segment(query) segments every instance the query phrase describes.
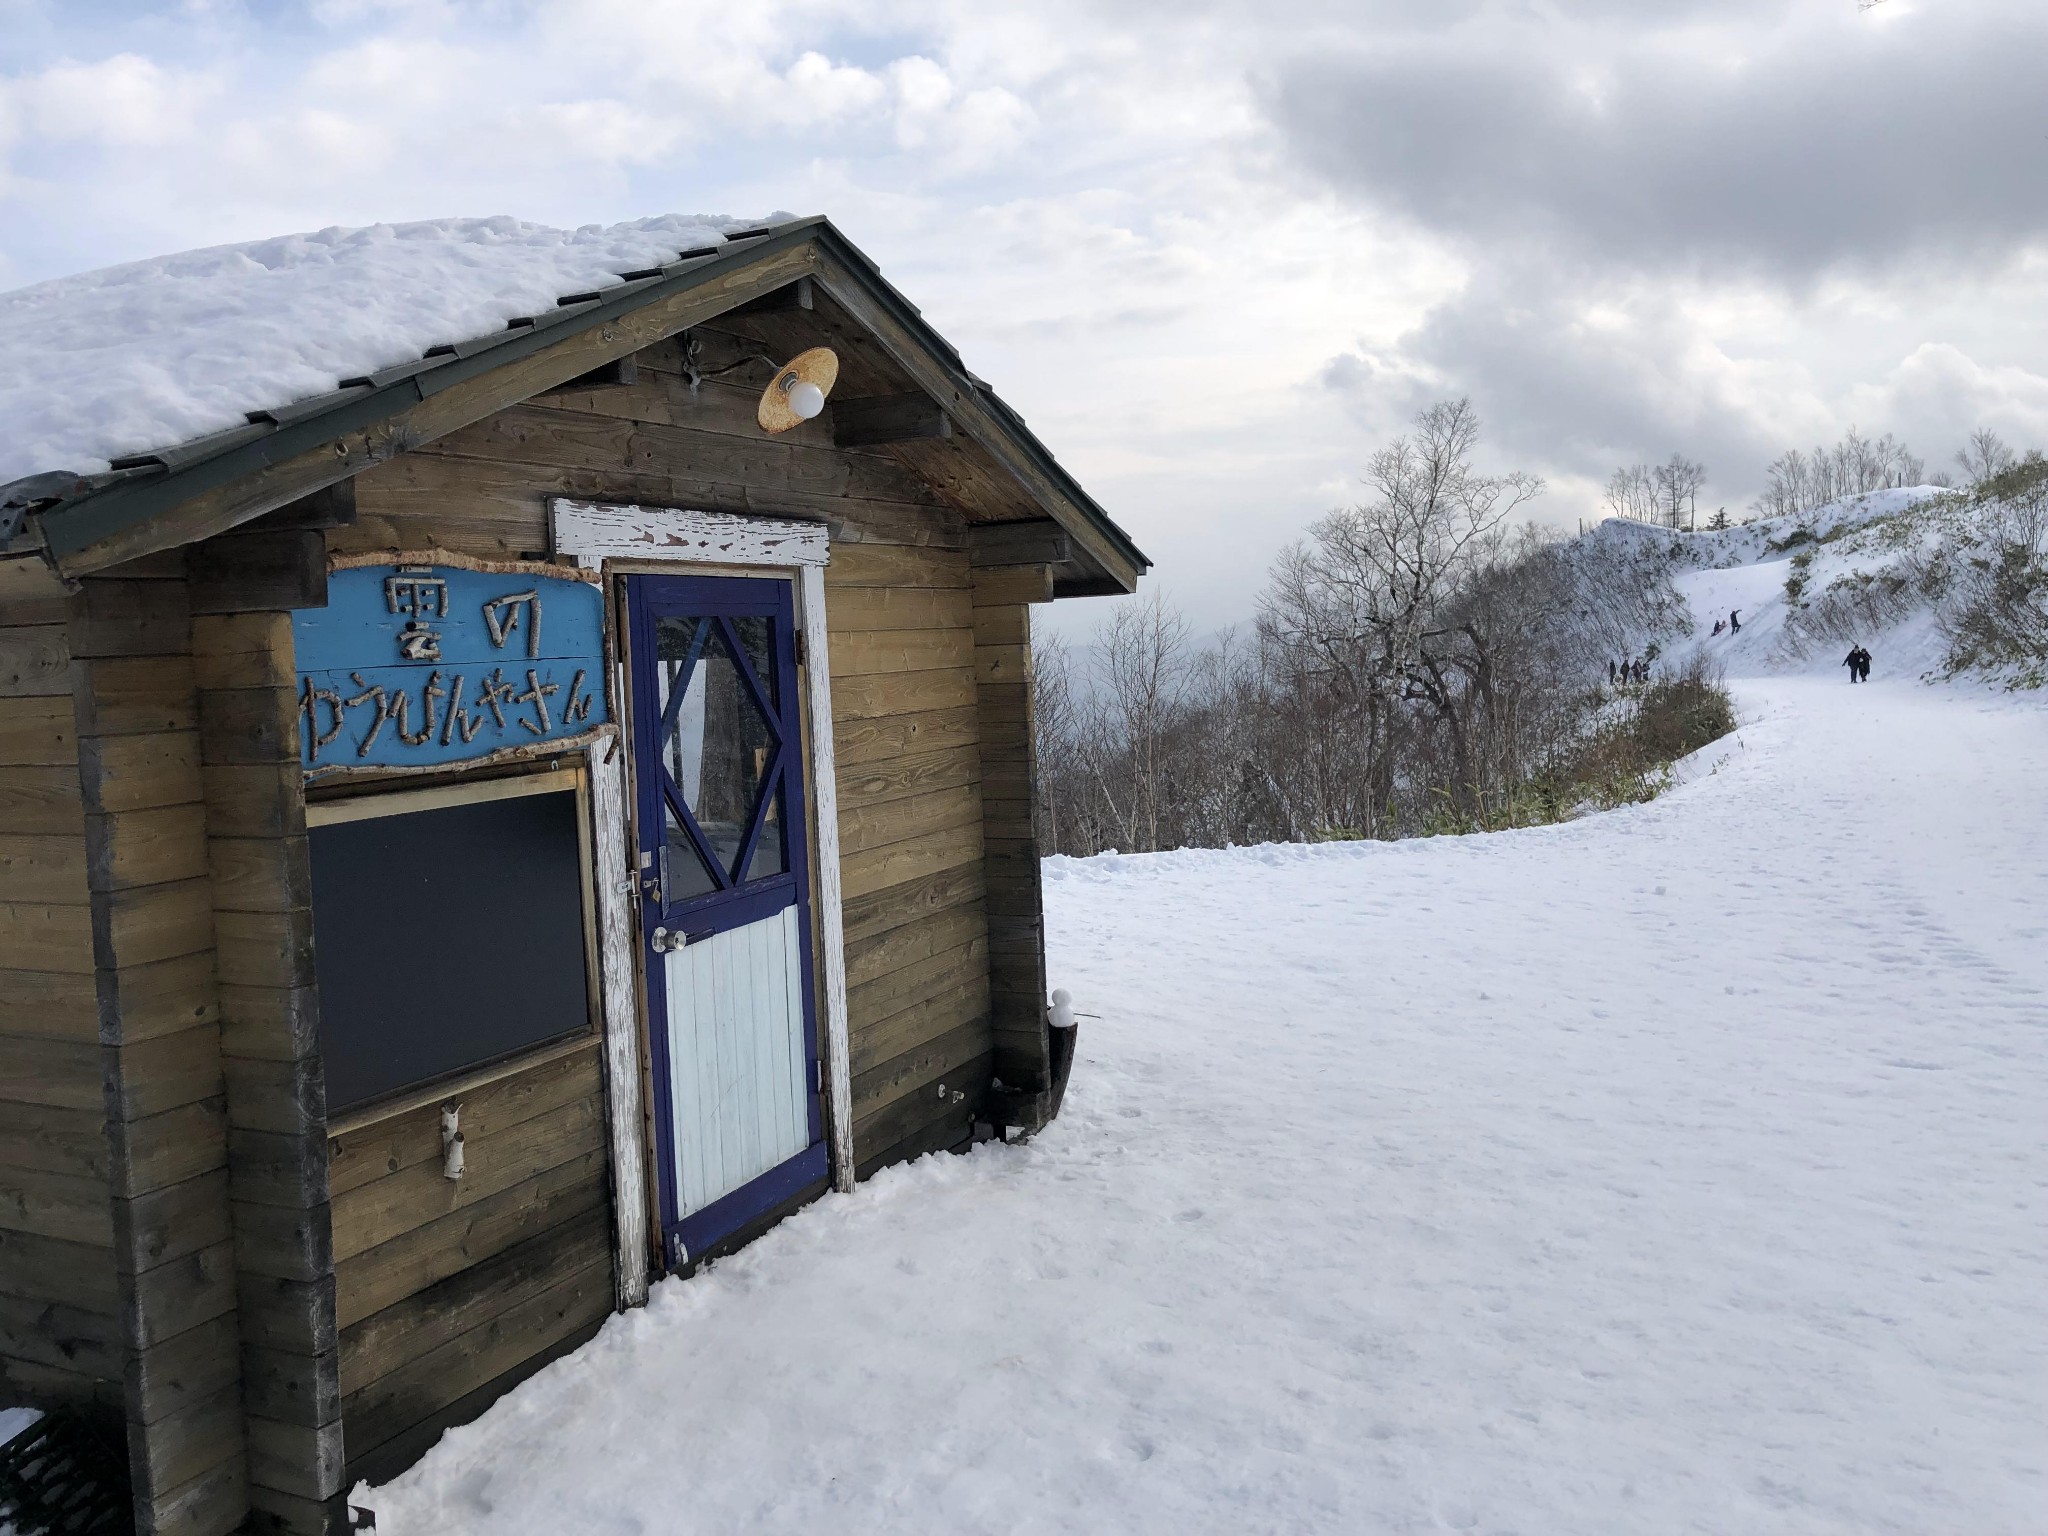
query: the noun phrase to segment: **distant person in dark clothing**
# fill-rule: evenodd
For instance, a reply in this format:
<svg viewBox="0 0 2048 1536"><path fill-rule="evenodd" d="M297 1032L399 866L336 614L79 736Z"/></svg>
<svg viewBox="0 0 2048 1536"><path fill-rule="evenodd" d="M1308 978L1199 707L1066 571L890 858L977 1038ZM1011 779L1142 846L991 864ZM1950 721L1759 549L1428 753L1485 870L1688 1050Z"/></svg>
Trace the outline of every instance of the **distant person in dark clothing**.
<svg viewBox="0 0 2048 1536"><path fill-rule="evenodd" d="M1848 667L1852 684L1860 683L1861 679L1860 673L1862 652L1860 646L1852 648L1845 658L1842 664Z"/></svg>
<svg viewBox="0 0 2048 1536"><path fill-rule="evenodd" d="M1606 663L1610 686L1614 686L1618 681L1618 668L1614 660L1610 659Z"/></svg>
<svg viewBox="0 0 2048 1536"><path fill-rule="evenodd" d="M1635 681L1639 684L1647 683L1649 672L1649 662L1645 659L1638 659L1635 665Z"/></svg>
<svg viewBox="0 0 2048 1536"><path fill-rule="evenodd" d="M1729 617L1729 625L1731 633L1739 633L1741 628L1739 620L1739 610L1733 610Z"/></svg>
<svg viewBox="0 0 2048 1536"><path fill-rule="evenodd" d="M1726 628L1726 621L1721 619L1717 618L1713 626L1712 635L1716 637L1720 636Z"/></svg>
<svg viewBox="0 0 2048 1536"><path fill-rule="evenodd" d="M1869 681L1873 659L1872 654L1865 648L1859 647L1861 654L1859 668L1863 683Z"/></svg>

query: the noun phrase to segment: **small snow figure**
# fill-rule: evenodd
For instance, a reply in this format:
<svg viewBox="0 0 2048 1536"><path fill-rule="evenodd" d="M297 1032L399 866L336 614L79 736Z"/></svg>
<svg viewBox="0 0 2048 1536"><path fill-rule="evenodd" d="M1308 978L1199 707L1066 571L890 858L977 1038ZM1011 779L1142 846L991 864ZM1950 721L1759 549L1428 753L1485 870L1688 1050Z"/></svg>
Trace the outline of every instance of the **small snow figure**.
<svg viewBox="0 0 2048 1536"><path fill-rule="evenodd" d="M1731 634L1739 633L1741 628L1739 620L1739 610L1733 610L1729 617L1729 626Z"/></svg>

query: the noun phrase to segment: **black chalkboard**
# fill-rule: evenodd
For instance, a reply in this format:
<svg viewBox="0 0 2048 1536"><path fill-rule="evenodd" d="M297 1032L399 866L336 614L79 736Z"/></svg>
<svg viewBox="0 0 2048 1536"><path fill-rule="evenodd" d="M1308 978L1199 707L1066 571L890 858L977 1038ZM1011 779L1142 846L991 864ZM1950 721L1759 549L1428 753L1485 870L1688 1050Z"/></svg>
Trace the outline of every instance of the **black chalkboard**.
<svg viewBox="0 0 2048 1536"><path fill-rule="evenodd" d="M565 790L444 806L315 826L309 831L322 1042L329 1114L476 1067L590 1027L577 795Z"/></svg>

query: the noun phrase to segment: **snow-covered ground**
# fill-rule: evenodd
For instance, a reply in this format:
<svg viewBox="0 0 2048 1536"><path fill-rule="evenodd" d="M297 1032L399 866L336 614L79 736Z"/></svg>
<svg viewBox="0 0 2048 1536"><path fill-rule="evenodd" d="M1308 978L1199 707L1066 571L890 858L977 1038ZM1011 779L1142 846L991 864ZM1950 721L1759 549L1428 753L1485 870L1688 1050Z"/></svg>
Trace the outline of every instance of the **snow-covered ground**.
<svg viewBox="0 0 2048 1536"><path fill-rule="evenodd" d="M2035 700L1886 680L1854 689L1821 658L1807 675L1742 681L1742 733L1660 801L1558 827L1470 838L1052 862L1046 885L1053 975L1089 1014L1065 1115L1033 1144L930 1159L818 1204L703 1277L671 1284L385 1488L358 1491L388 1536L474 1532L886 1531L923 1532L2037 1533L2048 1528L2048 798L2048 715Z"/></svg>

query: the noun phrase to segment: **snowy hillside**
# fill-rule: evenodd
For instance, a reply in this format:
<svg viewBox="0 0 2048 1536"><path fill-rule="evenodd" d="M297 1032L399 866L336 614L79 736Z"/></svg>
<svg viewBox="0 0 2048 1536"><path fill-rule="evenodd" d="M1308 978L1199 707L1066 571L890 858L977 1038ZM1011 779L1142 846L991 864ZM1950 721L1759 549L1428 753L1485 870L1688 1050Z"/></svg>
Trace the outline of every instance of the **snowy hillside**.
<svg viewBox="0 0 2048 1536"><path fill-rule="evenodd" d="M1947 649L1931 598L1920 586L1926 563L1944 550L1975 549L1999 507L1972 503L1951 490L1927 486L1870 493L1835 503L1799 518L1765 519L1724 530L1679 533L1615 519L1601 524L1587 537L1661 549L1670 561L1674 584L1692 612L1691 642L1700 644L1733 675L1799 673L1846 677L1841 661L1858 642L1875 653L1874 676L1916 678L1941 670ZM1739 611L1742 630L1713 635L1713 623Z"/></svg>
<svg viewBox="0 0 2048 1536"><path fill-rule="evenodd" d="M741 1255L656 1295L384 1488L357 1490L388 1536L716 1531L1729 1533L2039 1533L2048 1499L2040 1426L2048 1420L2048 1210L2048 870L2048 716L2036 698L1886 679L1852 689L1841 674L1737 680L1745 727L1657 802L1563 825L1487 836L1052 861L1046 886L1053 976L1089 1015L1065 1116L1031 1145L929 1159L811 1208ZM1772 559L1689 574L1697 607L1746 606L1742 661L1770 666Z"/></svg>

